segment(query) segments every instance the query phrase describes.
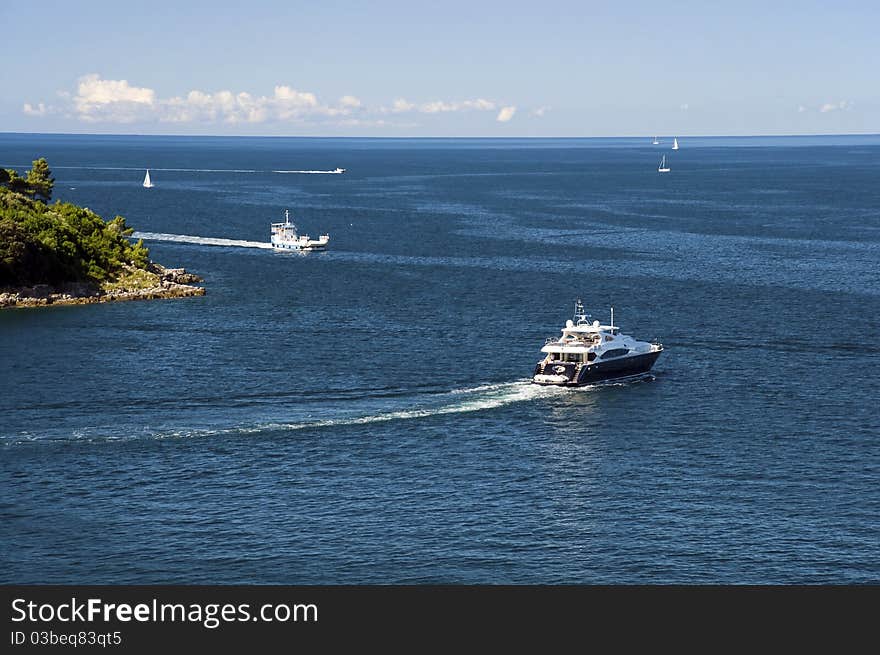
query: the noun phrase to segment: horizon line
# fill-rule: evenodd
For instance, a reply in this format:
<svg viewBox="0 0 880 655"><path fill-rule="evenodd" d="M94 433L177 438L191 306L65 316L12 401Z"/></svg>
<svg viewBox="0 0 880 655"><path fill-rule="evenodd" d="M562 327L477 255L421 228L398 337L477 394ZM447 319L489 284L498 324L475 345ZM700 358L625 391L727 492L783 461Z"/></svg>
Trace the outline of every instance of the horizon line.
<svg viewBox="0 0 880 655"><path fill-rule="evenodd" d="M346 135L283 135L215 134L155 133L80 132L28 132L0 131L0 135L31 136L87 136L116 137L177 137L200 138L256 138L319 139L398 140L427 139L439 140L450 139L483 139L487 140L520 139L626 139L661 137L666 138L670 136L686 138L761 138L880 136L880 132L811 133L736 134L638 134L607 136L574 136L570 135L540 136L519 136L513 135L501 136L497 135L487 136L444 135L414 136L368 136Z"/></svg>

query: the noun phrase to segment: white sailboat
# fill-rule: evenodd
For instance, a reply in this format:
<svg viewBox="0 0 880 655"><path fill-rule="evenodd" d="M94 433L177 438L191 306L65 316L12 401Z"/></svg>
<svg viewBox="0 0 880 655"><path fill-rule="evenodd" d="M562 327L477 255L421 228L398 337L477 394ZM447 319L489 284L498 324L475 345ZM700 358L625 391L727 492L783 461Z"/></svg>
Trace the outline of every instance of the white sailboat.
<svg viewBox="0 0 880 655"><path fill-rule="evenodd" d="M654 145L658 145L659 143L658 137L656 136L655 136L652 143Z"/></svg>
<svg viewBox="0 0 880 655"><path fill-rule="evenodd" d="M672 150L678 150L679 148L678 141L677 143L677 138L674 137L673 146L672 145Z"/></svg>
<svg viewBox="0 0 880 655"><path fill-rule="evenodd" d="M669 166L666 161L666 157L667 156L663 155L658 170L659 173L663 173L670 172L671 168Z"/></svg>
<svg viewBox="0 0 880 655"><path fill-rule="evenodd" d="M155 186L154 185L151 181L149 170L150 169L147 169L143 183L143 187L147 188L151 188Z"/></svg>

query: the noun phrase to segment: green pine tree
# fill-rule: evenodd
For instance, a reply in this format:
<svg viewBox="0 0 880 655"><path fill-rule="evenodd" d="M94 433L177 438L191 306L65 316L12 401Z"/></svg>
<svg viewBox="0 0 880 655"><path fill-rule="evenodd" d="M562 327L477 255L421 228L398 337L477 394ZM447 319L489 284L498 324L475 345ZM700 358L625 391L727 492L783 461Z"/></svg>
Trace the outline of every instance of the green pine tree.
<svg viewBox="0 0 880 655"><path fill-rule="evenodd" d="M33 161L32 168L27 172L26 182L30 188L34 198L48 203L51 197L55 179L51 177L51 171L45 158L40 158Z"/></svg>

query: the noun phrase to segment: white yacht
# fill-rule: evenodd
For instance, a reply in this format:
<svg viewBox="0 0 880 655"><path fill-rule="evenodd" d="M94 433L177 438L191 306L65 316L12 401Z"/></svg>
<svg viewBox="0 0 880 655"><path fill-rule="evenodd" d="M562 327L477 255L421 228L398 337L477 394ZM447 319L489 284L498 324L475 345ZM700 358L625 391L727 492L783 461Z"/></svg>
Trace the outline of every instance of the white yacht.
<svg viewBox="0 0 880 655"><path fill-rule="evenodd" d="M285 251L299 251L322 250L326 248L330 238L328 234L321 235L318 239L314 240L307 235L299 235L295 224L290 221L289 210L285 210L285 223L271 223L271 233L270 242L274 250Z"/></svg>
<svg viewBox="0 0 880 655"><path fill-rule="evenodd" d="M671 169L668 164L665 155L663 155L659 166L657 170L660 173L665 173L670 172Z"/></svg>
<svg viewBox="0 0 880 655"><path fill-rule="evenodd" d="M147 169L143 183L143 187L147 188L151 188L155 186L154 185L151 180L149 169Z"/></svg>
<svg viewBox="0 0 880 655"><path fill-rule="evenodd" d="M679 148L678 141L677 143L677 138L674 138L673 145L671 149L674 150L678 150Z"/></svg>
<svg viewBox="0 0 880 655"><path fill-rule="evenodd" d="M607 380L635 377L644 375L650 370L663 350L662 344L639 341L629 335L621 334L619 328L614 323L612 307L610 324L604 325L597 321L589 321L590 316L585 313L582 301L578 299L575 305L574 319L567 321L560 338L548 338L541 352L545 353L545 357L537 363L533 377L535 383L544 385L581 386Z"/></svg>
<svg viewBox="0 0 880 655"><path fill-rule="evenodd" d="M337 167L337 168L332 171L332 173L337 174L341 174L345 173L346 169Z"/></svg>
<svg viewBox="0 0 880 655"><path fill-rule="evenodd" d="M657 145L660 143L657 136L655 136L652 142L653 145Z"/></svg>

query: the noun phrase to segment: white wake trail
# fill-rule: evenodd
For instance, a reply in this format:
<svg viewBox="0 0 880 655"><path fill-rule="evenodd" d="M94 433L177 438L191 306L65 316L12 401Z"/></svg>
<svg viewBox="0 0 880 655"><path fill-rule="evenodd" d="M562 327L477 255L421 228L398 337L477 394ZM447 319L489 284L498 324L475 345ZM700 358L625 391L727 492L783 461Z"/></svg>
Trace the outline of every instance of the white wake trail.
<svg viewBox="0 0 880 655"><path fill-rule="evenodd" d="M516 403L530 401L558 394L563 390L555 387L534 385L531 381L522 380L516 382L482 386L466 389L458 389L447 393L447 402L429 407L383 412L361 416L322 420L310 422L282 423L260 426L259 430L274 429L301 430L301 429L378 423L401 420L425 418L433 416L475 412L493 409Z"/></svg>
<svg viewBox="0 0 880 655"><path fill-rule="evenodd" d="M341 171L329 170L273 170L272 173L287 174L341 174Z"/></svg>
<svg viewBox="0 0 880 655"><path fill-rule="evenodd" d="M211 173L248 173L250 174L262 172L255 169L222 169L200 168L161 168L149 167L149 171L172 172ZM52 169L83 170L110 171L143 171L148 167L114 166L54 166L53 164ZM23 166L20 165L15 168Z"/></svg>
<svg viewBox="0 0 880 655"><path fill-rule="evenodd" d="M204 438L228 435L257 435L277 431L294 431L385 423L389 422L424 419L436 416L472 413L496 409L518 403L529 402L566 394L571 390L550 386L539 386L526 379L513 382L481 385L450 390L432 399L423 401L422 406L372 411L366 407L336 418L330 418L309 420L307 408L293 409L293 412L306 415L226 427L210 426L140 432L123 429L122 433L111 430L103 435L101 427L76 432L69 438L91 442L118 441L142 438L169 439ZM38 438L32 435L20 434L10 438L0 435L0 446L60 440ZM583 387L577 391L590 391L595 387ZM418 396L406 402L420 402Z"/></svg>
<svg viewBox="0 0 880 655"><path fill-rule="evenodd" d="M271 243L242 240L174 234L145 232L134 232L131 237L137 239L160 241L164 241L202 245L267 249L272 249Z"/></svg>

